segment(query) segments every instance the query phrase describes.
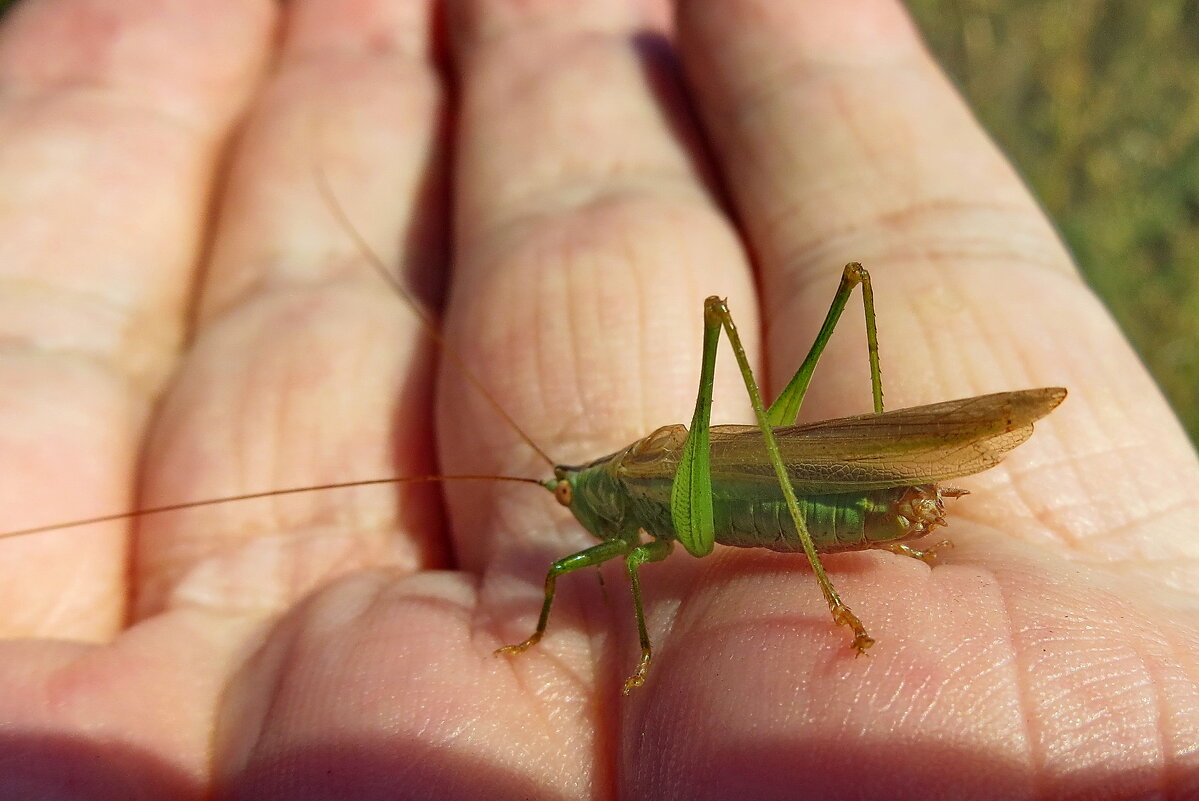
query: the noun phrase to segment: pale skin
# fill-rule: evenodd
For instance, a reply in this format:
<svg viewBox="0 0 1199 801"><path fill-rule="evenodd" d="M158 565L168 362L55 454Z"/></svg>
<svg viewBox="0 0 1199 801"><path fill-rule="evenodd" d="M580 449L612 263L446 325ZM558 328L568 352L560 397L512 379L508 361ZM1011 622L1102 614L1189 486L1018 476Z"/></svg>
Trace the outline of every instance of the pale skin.
<svg viewBox="0 0 1199 801"><path fill-rule="evenodd" d="M444 470L548 477L550 471L452 371L433 397L428 341L357 256L312 185L317 163L366 238L415 282L453 281L446 335L514 419L558 461L583 462L688 416L695 398L703 297L724 295L773 392L809 345L846 260L866 263L874 277L888 408L1032 386L1067 386L1071 396L1001 468L957 482L974 493L951 506L953 548L936 567L885 552L827 558L830 577L878 642L856 660L800 557L724 549L701 561L680 553L641 572L656 660L645 687L619 698L637 647L622 566L562 579L546 639L518 658L490 654L532 630L547 563L589 543L544 491L516 486L454 485L443 526L436 493L366 490L163 517L140 527L127 572L123 526L0 541L0 623L11 640L0 643L0 754L22 754L0 770L0 793L196 797L683 798L1187 797L1199 787L1198 465L1175 420L1022 185L979 128L891 1L684 3L670 34L682 73L657 72L670 49L643 31L665 29L666 9L615 2L452 2L445 11L445 60L433 66L425 3L207 2L168 14L148 2L103 4L28 2L0 26L0 263L3 509L7 529L119 510L136 490L145 504L391 474ZM805 419L866 412L871 404L859 312L852 306L810 388ZM715 422L749 421L743 388L726 357L718 375ZM190 355L174 362L197 265L205 262ZM454 203L451 231L437 198ZM437 122L453 112L454 140ZM227 140L243 107L246 129Z"/></svg>

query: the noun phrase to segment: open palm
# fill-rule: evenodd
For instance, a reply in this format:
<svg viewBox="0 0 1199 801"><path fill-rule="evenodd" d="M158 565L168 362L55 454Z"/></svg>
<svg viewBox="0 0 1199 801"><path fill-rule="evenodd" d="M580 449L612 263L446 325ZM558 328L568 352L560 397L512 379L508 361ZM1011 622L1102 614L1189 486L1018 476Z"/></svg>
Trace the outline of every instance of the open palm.
<svg viewBox="0 0 1199 801"><path fill-rule="evenodd" d="M621 566L563 579L546 640L518 658L491 654L531 632L548 563L590 542L544 491L484 482L373 488L256 501L0 541L3 630L0 661L0 797L323 798L1137 798L1199 793L1199 618L1195 607L1199 474L1194 452L1106 313L1081 283L1052 228L928 57L897 3L682 2L675 22L654 2L333 2L24 2L0 25L0 237L4 478L0 499L10 529L141 506L317 483L440 472L548 477L549 468L452 364L415 320L371 270L316 188L319 169L359 231L442 321L454 352L536 444L561 463L583 463L690 414L697 386L702 298L726 295L769 393L790 375L811 342L846 260L865 262L875 280L888 408L1009 389L1062 384L1071 396L1001 468L959 482L973 493L951 506L953 549L936 566L873 551L828 558L830 577L879 642L858 660L833 624L802 557L720 548L704 561L681 554L642 570L656 659L645 688L620 698L638 650ZM871 406L863 335L854 310L834 338L803 409L807 420L863 412ZM718 370L716 421L749 422L745 391L727 356Z"/></svg>

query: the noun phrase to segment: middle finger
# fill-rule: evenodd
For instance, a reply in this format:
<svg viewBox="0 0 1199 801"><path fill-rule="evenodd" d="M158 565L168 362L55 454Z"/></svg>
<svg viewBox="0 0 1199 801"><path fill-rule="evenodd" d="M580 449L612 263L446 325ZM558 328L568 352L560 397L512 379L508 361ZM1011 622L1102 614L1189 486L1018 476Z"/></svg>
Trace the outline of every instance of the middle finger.
<svg viewBox="0 0 1199 801"><path fill-rule="evenodd" d="M463 0L452 7L449 28L461 95L456 177L454 247L457 267L446 325L453 343L502 407L557 461L574 465L610 453L662 425L689 421L695 402L705 295L727 296L753 354L757 341L751 276L741 244L711 189L662 34L641 3L587 2L570 4ZM532 497L520 512L504 506L500 530L494 504L478 502L480 487L450 487L450 509L460 562L476 571L486 562L512 582L485 582L480 603L497 617L519 616L497 629L509 642L524 638L540 601L543 572L550 562L588 545L576 524L556 529L546 517L557 507L549 498ZM443 454L447 471L547 477L549 473L457 371L448 370L442 385ZM572 623L595 619L597 637L609 630L608 615L588 616L581 598L595 583L572 577L559 583L548 638L536 649L511 661L512 669L539 685L592 673L594 641ZM745 420L746 392L730 358L718 369L714 418ZM614 690L635 662L635 637L625 627L612 666L599 679L601 691ZM650 629L654 635L653 596L687 560L652 568ZM632 623L623 583L608 594L621 626ZM500 597L514 586L521 590L509 604ZM529 490L513 489L513 500L527 498Z"/></svg>
<svg viewBox="0 0 1199 801"><path fill-rule="evenodd" d="M652 33L640 3L535 4L465 0L453 7L450 29L461 92L454 241L457 268L447 326L467 362L503 407L558 462L578 463L623 446L657 426L688 420L695 401L704 296L717 293L730 297L753 353L756 341L750 278L741 245L709 188L661 35ZM454 371L448 371L443 393L447 457L452 469L495 470L533 475L548 472L523 450L503 455L516 439ZM741 413L746 395L734 370L724 369L717 386L717 416ZM491 545L473 536L458 540L459 555L468 565L494 553ZM476 532L483 519L459 514L457 531Z"/></svg>

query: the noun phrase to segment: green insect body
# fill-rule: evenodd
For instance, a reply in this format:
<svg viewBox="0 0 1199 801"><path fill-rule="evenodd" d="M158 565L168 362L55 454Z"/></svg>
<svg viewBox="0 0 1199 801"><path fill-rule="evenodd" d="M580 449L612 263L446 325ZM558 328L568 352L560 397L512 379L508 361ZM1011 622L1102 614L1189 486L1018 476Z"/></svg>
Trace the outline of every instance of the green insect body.
<svg viewBox="0 0 1199 801"><path fill-rule="evenodd" d="M868 549L879 544L923 537L945 522L942 488L935 485L920 485L863 492L797 496L805 526L820 553ZM602 539L620 539L641 531L658 540L677 541L669 504L669 485L664 499L662 489L627 484L619 477L622 469L617 455L611 462L591 467L581 473L564 472L562 479L572 484L571 511L594 535ZM758 547L785 553L803 553L802 541L781 493L776 487L755 486L747 482L732 481L713 484L715 542L723 545L748 548Z"/></svg>
<svg viewBox="0 0 1199 801"><path fill-rule="evenodd" d="M997 464L1005 453L1025 441L1032 432L1031 420L1061 399L1055 390L1033 390L984 396L895 411L778 428L774 432L809 535L820 553L867 549L882 544L923 537L945 523L945 497L958 497L965 492L933 483L979 472ZM570 485L570 508L582 525L600 539L617 539L640 529L656 539L677 540L671 509L671 489L687 434L684 425L664 426L619 452L579 467L558 467L552 489L564 480ZM761 547L781 552L803 552L802 540L789 514L781 488L767 465L765 446L758 428L747 426L712 426L710 453L715 542L736 547ZM902 461L860 448L892 432L924 430L937 425L938 437L920 454L917 436L909 436ZM979 416L1003 422L980 434ZM1000 408L1013 415L1005 418L993 414Z"/></svg>
<svg viewBox="0 0 1199 801"><path fill-rule="evenodd" d="M555 477L542 483L601 543L554 562L546 576L544 600L535 633L523 642L499 649L496 654L517 654L537 643L545 632L558 576L623 556L630 581L641 648L641 662L623 686L625 694L644 684L652 657L640 590L639 567L668 557L676 541L695 557L707 556L715 544L805 553L835 622L853 630L853 648L861 654L874 643L861 622L837 594L820 561L819 553L881 548L931 561L932 553L904 545L946 524L944 501L967 493L938 483L989 469L1032 435L1033 423L1054 409L1067 395L1063 388L1043 388L993 394L884 412L872 294L868 272L858 263L848 264L819 335L793 379L769 408L765 407L727 307L719 297L707 299L699 392L691 426L667 425L616 453L579 466L556 466ZM817 362L854 286L862 285L875 413L792 426ZM722 329L729 339L757 418L757 426L709 426L717 342Z"/></svg>

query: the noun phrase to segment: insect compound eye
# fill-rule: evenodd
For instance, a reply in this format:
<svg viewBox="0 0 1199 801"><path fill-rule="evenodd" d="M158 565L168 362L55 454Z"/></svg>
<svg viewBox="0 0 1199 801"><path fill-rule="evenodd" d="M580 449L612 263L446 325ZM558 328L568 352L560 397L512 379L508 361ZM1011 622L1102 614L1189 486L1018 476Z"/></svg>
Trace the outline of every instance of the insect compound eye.
<svg viewBox="0 0 1199 801"><path fill-rule="evenodd" d="M555 489L555 497L560 504L567 507L571 506L573 499L573 490L569 482L565 480L560 480Z"/></svg>

